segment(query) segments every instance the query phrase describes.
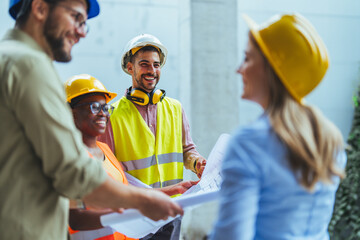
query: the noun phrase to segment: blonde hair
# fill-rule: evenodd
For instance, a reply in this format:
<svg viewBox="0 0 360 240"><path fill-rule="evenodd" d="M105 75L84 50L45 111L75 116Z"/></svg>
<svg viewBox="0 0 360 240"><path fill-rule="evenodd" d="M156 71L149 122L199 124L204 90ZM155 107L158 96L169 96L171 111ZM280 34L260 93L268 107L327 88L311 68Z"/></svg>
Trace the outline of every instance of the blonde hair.
<svg viewBox="0 0 360 240"><path fill-rule="evenodd" d="M287 158L292 169L300 184L310 191L314 189L315 184L319 181L326 183L331 183L333 176L345 177L343 171L336 167L336 158L339 152L344 148L342 135L336 126L330 121L315 107L300 104L289 93L264 56L265 66L265 70L269 78L269 104L265 110L269 116L270 122L275 133L288 149L288 153ZM250 33L250 39L261 52L259 47Z"/></svg>

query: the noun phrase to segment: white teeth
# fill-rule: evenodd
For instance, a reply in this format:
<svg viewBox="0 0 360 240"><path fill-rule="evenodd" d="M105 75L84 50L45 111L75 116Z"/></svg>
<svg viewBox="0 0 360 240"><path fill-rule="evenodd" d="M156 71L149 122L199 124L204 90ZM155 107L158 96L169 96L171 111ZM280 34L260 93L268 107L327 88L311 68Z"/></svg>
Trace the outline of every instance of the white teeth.
<svg viewBox="0 0 360 240"><path fill-rule="evenodd" d="M149 79L149 77L145 77L146 80L154 80L154 77L150 77Z"/></svg>
<svg viewBox="0 0 360 240"><path fill-rule="evenodd" d="M97 124L105 125L106 123L106 121L96 121Z"/></svg>

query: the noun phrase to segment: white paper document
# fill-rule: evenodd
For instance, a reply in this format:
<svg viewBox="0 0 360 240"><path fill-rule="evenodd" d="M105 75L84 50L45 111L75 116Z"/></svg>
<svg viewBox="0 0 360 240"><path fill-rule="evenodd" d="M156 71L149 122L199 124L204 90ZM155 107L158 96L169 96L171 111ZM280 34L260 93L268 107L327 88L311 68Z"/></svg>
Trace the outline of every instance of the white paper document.
<svg viewBox="0 0 360 240"><path fill-rule="evenodd" d="M126 172L124 172L127 180L129 184L137 187L146 188L152 188L152 187L144 183L135 177Z"/></svg>
<svg viewBox="0 0 360 240"><path fill-rule="evenodd" d="M215 190L219 190L222 180L221 172L221 167L222 163L227 147L230 138L230 134L221 134L214 146L207 159L207 162L203 173L201 179L198 184L192 187L184 193L184 195L192 193L201 192L205 192Z"/></svg>
<svg viewBox="0 0 360 240"><path fill-rule="evenodd" d="M154 233L160 228L167 223L173 220L175 218L170 218L166 220L154 221L144 216L137 210L133 209L128 209L130 210L125 210L123 214L115 213L108 214L101 216L101 224L104 226L109 226L121 233L129 237L134 238L142 238L150 233ZM191 194L184 196L182 196L172 199L180 205L185 209L188 207L216 200L218 197L219 191L210 191L210 192Z"/></svg>
<svg viewBox="0 0 360 240"><path fill-rule="evenodd" d="M173 199L176 202L186 210L197 205L216 200L218 198L220 186L222 179L220 172L221 166L230 136L229 134L222 134L218 139L209 156L201 179L198 184L192 187L181 196ZM117 213L112 213L101 216L101 224L104 226L109 226L119 232L124 234L129 237L136 238L142 238L150 233L154 233L165 224L173 220L175 218L170 218L167 220L154 221L144 216L139 211L132 209L123 211L125 212L121 214ZM150 187L128 174L126 174L129 184L141 187Z"/></svg>

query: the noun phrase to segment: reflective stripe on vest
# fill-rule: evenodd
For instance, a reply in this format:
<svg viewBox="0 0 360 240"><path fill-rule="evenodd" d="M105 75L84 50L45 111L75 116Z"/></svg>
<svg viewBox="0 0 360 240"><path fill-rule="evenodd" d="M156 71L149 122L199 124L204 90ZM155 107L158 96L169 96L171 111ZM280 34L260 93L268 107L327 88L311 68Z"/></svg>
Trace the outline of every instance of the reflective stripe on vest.
<svg viewBox="0 0 360 240"><path fill-rule="evenodd" d="M157 103L157 117L156 138L132 102L123 97L112 105L116 108L110 118L113 131L115 150L115 154L117 158L123 166L125 171L137 178L146 184L151 186L162 187L167 186L171 183L176 183L182 180L183 176L182 125L182 111L181 104L176 100L166 97L161 102Z"/></svg>
<svg viewBox="0 0 360 240"><path fill-rule="evenodd" d="M108 227L106 227L96 230L81 231L70 235L70 239L73 240L93 240L105 237L110 237L107 239L114 239L113 235L115 232L112 228ZM121 238L124 239L126 238Z"/></svg>
<svg viewBox="0 0 360 240"><path fill-rule="evenodd" d="M129 172L130 171L138 169L143 169L157 164L156 158L155 155L150 157L142 159L126 161L127 162L122 162L125 171ZM163 164L167 163L176 162L182 163L183 161L183 154L181 153L168 153L170 154L166 154L158 155L158 158L159 164Z"/></svg>
<svg viewBox="0 0 360 240"><path fill-rule="evenodd" d="M162 182L162 187L170 186L180 182L184 179L173 179L175 180L171 180ZM153 188L159 188L161 187L161 183L159 182L157 182L150 185Z"/></svg>
<svg viewBox="0 0 360 240"><path fill-rule="evenodd" d="M70 240L139 240L137 239L127 237L124 235L114 231L112 228L108 227L104 227L104 228L96 230L81 231L70 235Z"/></svg>

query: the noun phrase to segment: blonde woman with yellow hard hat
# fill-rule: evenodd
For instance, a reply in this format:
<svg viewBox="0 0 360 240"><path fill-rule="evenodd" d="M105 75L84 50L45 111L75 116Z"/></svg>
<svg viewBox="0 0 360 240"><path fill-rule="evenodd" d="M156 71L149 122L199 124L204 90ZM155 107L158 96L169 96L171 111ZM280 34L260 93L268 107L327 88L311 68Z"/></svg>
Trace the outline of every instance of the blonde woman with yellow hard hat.
<svg viewBox="0 0 360 240"><path fill-rule="evenodd" d="M237 72L242 75L244 86L242 98L258 103L264 109L264 113L251 125L239 129L232 138L222 168L224 178L222 183L219 216L210 239L264 239L268 240L277 239L301 239L322 240L329 239L327 228L332 213L335 195L346 161L342 137L338 129L315 108L304 103L303 98L317 86L325 75L329 62L327 50L322 40L308 20L298 14L278 15L259 26L247 16L244 17L250 29L248 42L245 52L245 58Z"/></svg>

